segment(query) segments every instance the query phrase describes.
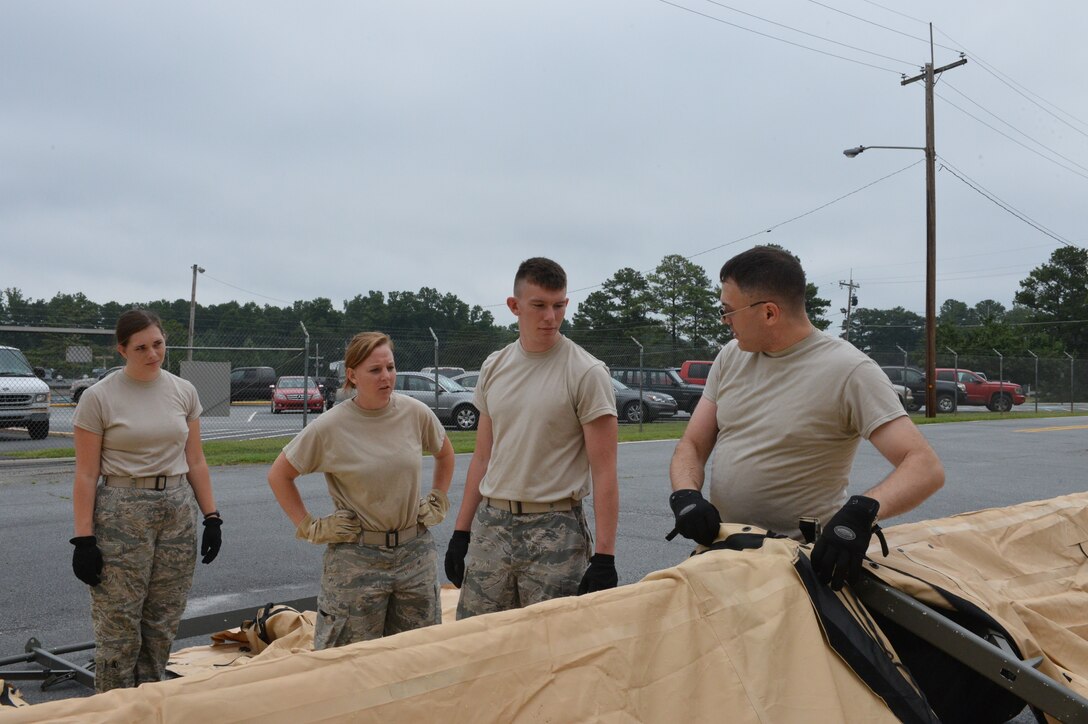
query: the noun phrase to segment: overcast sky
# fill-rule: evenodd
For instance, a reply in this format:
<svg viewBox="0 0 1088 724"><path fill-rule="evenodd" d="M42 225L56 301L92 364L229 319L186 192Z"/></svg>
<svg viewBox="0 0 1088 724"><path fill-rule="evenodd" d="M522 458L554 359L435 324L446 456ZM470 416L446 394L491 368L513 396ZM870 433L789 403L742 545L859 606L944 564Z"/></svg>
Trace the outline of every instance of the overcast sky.
<svg viewBox="0 0 1088 724"><path fill-rule="evenodd" d="M193 263L205 267L196 296L203 305L233 300L283 306L300 299L330 298L336 307L358 294L433 287L492 310L500 324L512 321L502 305L519 261L546 255L566 266L574 304L623 266L649 273L670 252L693 258L714 279L726 258L756 243L775 242L795 252L836 313L846 298L838 283L853 278L861 306L925 311L925 167L921 150L870 150L851 161L841 151L858 144L924 146L924 84L899 85L929 60L928 21L933 23L938 68L966 53L969 63L943 74L936 87L938 301L994 299L1010 307L1019 282L1063 243L1020 220L982 192L1069 243L1088 244L1088 99L1086 92L1088 2L798 0L710 2L702 0L588 0L414 2L11 2L0 6L0 287L16 287L35 299L79 291L98 302L189 298Z"/></svg>

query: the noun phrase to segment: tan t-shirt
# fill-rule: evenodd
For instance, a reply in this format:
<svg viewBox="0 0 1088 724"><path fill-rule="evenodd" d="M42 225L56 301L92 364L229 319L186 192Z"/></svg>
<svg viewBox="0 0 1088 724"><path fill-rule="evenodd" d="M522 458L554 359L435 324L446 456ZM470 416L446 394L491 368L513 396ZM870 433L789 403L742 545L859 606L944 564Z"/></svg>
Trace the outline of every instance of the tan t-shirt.
<svg viewBox="0 0 1088 724"><path fill-rule="evenodd" d="M301 475L319 471L324 473L329 492L337 508L356 511L365 530L377 531L402 530L415 525L421 493L422 455L424 450L436 454L441 450L446 434L439 420L425 404L395 392L386 408L377 411L364 410L352 401L342 402L324 413L295 437L283 450L288 461Z"/></svg>
<svg viewBox="0 0 1088 724"><path fill-rule="evenodd" d="M104 475L139 477L182 474L189 472L184 450L188 435L188 423L200 417L202 410L196 390L191 383L164 370L151 382L137 381L120 369L85 390L75 410L74 426L102 436L100 473Z"/></svg>
<svg viewBox="0 0 1088 724"><path fill-rule="evenodd" d="M879 426L906 414L888 378L873 361L845 341L815 331L796 345L777 353L752 353L741 350L733 340L722 349L711 367L703 396L716 404L718 433L713 458L710 497L725 522L748 523L799 538L798 517L817 516L824 525L845 502L848 477L861 436L867 439Z"/></svg>
<svg viewBox="0 0 1088 724"><path fill-rule="evenodd" d="M590 494L591 473L581 426L603 415L616 416L615 396L608 372L603 363L561 335L556 344L544 353L529 353L516 341L489 356L482 365L474 401L481 414L488 415L492 420L493 444L488 470L480 484L481 495L527 502L552 502L570 497L580 499Z"/></svg>

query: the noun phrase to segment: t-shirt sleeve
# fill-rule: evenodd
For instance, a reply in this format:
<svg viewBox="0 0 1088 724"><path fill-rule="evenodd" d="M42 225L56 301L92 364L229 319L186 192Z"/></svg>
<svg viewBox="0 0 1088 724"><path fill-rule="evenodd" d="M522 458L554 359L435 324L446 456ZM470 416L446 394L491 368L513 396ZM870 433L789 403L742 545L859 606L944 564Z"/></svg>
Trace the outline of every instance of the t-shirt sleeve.
<svg viewBox="0 0 1088 724"><path fill-rule="evenodd" d="M873 432L882 425L899 417L907 415L886 374L871 360L864 360L848 375L843 392L843 410L849 427L854 428L863 438L868 439Z"/></svg>
<svg viewBox="0 0 1088 724"><path fill-rule="evenodd" d="M437 454L442 449L443 443L446 438L446 432L442 424L435 414L428 408L421 405L421 426L422 430L421 441L423 449L433 454Z"/></svg>
<svg viewBox="0 0 1088 724"><path fill-rule="evenodd" d="M98 435L103 435L105 426L102 416L102 404L97 394L91 394L89 387L83 393L76 407L73 422L74 426Z"/></svg>
<svg viewBox="0 0 1088 724"><path fill-rule="evenodd" d="M602 416L608 415L617 416L614 389L611 382L611 378L604 364L599 363L592 366L582 378L579 385L576 409L580 424L584 425Z"/></svg>
<svg viewBox="0 0 1088 724"><path fill-rule="evenodd" d="M320 469L322 465L324 448L318 426L309 426L296 435L284 448L283 452L287 460L301 475L310 473Z"/></svg>
<svg viewBox="0 0 1088 724"><path fill-rule="evenodd" d="M200 417L203 411L196 388L190 383L185 384L186 402L186 419L188 423Z"/></svg>

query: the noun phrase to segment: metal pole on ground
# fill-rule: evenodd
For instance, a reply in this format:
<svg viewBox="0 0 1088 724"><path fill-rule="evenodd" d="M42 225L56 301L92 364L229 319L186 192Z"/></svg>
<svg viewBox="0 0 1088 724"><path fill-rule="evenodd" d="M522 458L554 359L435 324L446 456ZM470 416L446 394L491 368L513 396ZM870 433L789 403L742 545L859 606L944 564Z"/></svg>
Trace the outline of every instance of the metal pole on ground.
<svg viewBox="0 0 1088 724"><path fill-rule="evenodd" d="M1034 366L1035 367L1034 374L1034 404L1035 412L1038 413L1039 396L1038 385L1038 356L1030 350L1026 351L1035 359Z"/></svg>
<svg viewBox="0 0 1088 724"><path fill-rule="evenodd" d="M643 397L643 357L644 349L642 344L632 336L631 339L639 348L639 397L640 405L639 428L640 434L643 430L643 420L645 416L645 410L646 408Z"/></svg>
<svg viewBox="0 0 1088 724"><path fill-rule="evenodd" d="M308 420L309 398L310 391L309 384L308 366L309 358L310 337L304 324L300 319L300 325L305 336L303 387L303 418L302 427L305 428Z"/></svg>

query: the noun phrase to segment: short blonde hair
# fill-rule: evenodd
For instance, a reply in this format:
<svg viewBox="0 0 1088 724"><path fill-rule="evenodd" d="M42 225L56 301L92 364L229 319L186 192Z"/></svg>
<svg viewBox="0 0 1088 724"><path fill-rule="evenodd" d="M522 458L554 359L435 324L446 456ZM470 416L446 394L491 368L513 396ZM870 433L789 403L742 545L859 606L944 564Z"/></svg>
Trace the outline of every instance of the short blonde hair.
<svg viewBox="0 0 1088 724"><path fill-rule="evenodd" d="M343 389L347 390L354 389L354 385L347 377L346 372L347 368L354 368L361 364L380 346L388 345L392 352L394 348L393 342L387 334L375 331L357 333L349 343L345 352L345 377Z"/></svg>

